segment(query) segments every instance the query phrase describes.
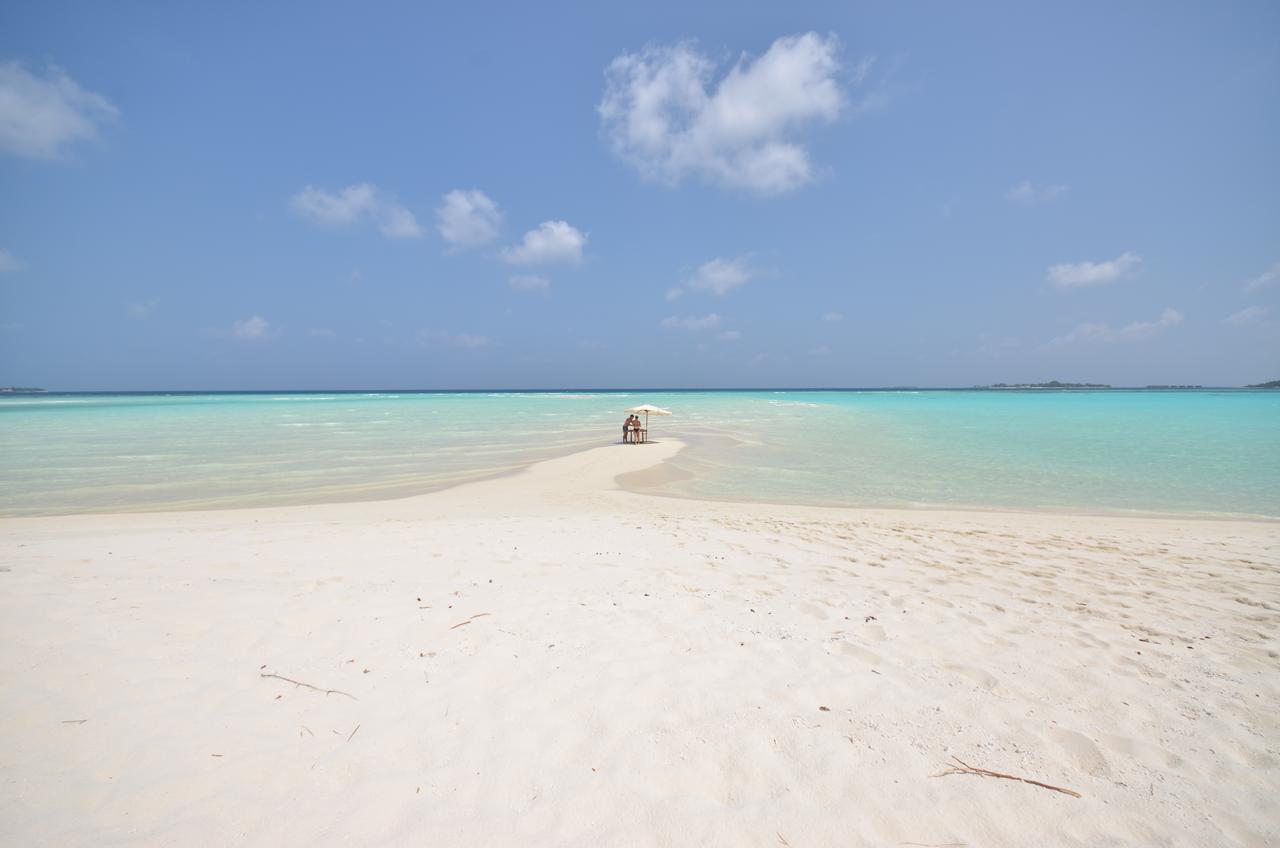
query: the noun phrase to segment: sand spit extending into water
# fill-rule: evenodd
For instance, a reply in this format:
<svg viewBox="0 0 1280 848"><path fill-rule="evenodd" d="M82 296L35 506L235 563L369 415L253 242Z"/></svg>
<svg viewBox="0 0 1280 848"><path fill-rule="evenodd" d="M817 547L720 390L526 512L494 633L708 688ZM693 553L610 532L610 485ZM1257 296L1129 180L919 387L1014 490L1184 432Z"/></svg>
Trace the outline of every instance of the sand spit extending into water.
<svg viewBox="0 0 1280 848"><path fill-rule="evenodd" d="M1280 525L1263 523L804 508L683 501L622 492L613 479L673 455L678 443L600 448L444 492L391 502L212 512L0 520L0 841L10 845L636 845L813 846L1280 845ZM1007 779L940 773L950 759L1075 790L1079 798Z"/></svg>

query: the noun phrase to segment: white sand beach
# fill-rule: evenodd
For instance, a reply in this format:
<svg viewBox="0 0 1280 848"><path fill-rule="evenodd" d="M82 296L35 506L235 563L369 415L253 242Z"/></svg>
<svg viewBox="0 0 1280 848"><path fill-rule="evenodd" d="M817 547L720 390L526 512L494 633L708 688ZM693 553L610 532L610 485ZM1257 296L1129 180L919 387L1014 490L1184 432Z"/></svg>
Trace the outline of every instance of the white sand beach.
<svg viewBox="0 0 1280 848"><path fill-rule="evenodd" d="M994 846L1260 846L1280 844L1280 531L1276 523L1002 513L853 510L716 503L655 497L619 487L618 474L635 483L682 446L673 442L608 446L539 464L517 474L398 501L265 509L0 520L0 842L17 846L121 845ZM943 772L951 759L1079 792L1080 798L1015 780Z"/></svg>

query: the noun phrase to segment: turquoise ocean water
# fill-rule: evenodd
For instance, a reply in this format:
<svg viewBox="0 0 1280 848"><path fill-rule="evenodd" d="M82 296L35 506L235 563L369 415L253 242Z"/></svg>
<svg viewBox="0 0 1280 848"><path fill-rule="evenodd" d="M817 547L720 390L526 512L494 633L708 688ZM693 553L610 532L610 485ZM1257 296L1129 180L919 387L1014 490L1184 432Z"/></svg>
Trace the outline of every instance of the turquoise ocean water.
<svg viewBox="0 0 1280 848"><path fill-rule="evenodd" d="M1242 515L1280 517L1280 393L1260 391L902 391L896 391L174 394L57 394L0 396L0 516L301 503L394 497L418 493L618 439L625 408L649 401L677 414L651 422L653 436L680 438L690 444L653 492L701 498L837 505L969 507Z"/></svg>

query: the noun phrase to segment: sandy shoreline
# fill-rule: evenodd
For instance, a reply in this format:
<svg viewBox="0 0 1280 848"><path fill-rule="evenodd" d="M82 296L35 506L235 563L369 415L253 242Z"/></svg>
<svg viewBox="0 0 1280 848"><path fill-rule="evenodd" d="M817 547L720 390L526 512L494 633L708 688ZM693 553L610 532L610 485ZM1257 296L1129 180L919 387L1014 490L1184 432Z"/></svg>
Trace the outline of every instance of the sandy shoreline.
<svg viewBox="0 0 1280 848"><path fill-rule="evenodd" d="M609 446L537 464L523 471L402 500L236 510L1 519L0 745L0 834L7 844L896 845L903 842L981 845L1271 845L1280 838L1280 525L1266 522L780 506L662 499L619 489L618 474L642 475L680 448L670 441L641 448ZM1079 799L1013 781L958 775L933 778L950 758L1080 791Z"/></svg>

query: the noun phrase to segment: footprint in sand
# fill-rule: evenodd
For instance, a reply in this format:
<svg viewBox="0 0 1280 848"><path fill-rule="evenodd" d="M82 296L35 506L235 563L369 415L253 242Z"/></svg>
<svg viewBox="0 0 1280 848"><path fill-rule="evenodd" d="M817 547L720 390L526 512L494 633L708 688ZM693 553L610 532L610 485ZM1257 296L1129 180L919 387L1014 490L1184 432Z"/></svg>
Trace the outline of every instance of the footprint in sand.
<svg viewBox="0 0 1280 848"><path fill-rule="evenodd" d="M1051 728L1048 732L1048 736L1067 756L1072 765L1080 771L1095 776L1109 776L1111 771L1109 762L1095 743L1087 737L1077 732L1063 728Z"/></svg>

